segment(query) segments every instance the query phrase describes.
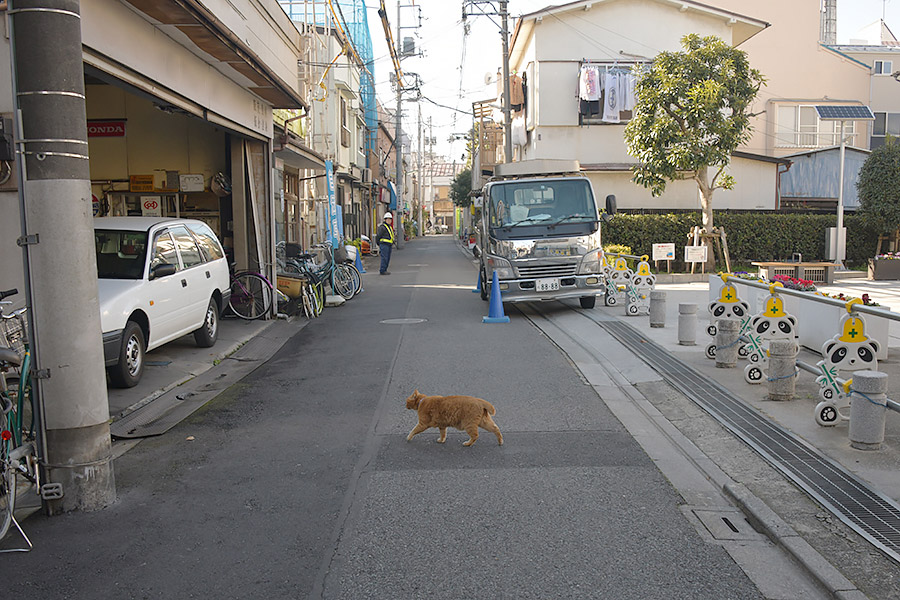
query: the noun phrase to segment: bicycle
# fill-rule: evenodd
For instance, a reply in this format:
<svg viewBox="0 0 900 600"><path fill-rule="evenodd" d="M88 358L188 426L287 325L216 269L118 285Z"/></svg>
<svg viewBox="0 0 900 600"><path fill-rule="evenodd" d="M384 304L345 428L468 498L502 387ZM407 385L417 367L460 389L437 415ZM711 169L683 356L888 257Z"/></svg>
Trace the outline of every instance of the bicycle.
<svg viewBox="0 0 900 600"><path fill-rule="evenodd" d="M307 319L317 318L322 312L324 307L324 294L322 290L322 283L308 271L305 265L305 261L312 258L312 254L302 254L297 244L288 244L284 242L279 242L276 247L276 259L279 273L303 280L300 295L300 304Z"/></svg>
<svg viewBox="0 0 900 600"><path fill-rule="evenodd" d="M34 547L15 517L16 503L20 486L29 487L39 494L41 489L37 453L37 413L31 388L31 360L30 347L27 341L25 317L26 308L5 316L0 308L0 332L2 336L0 350L0 539L4 538L13 524L26 543L27 547L0 550L0 553L29 551ZM16 289L0 292L0 303L7 304L4 299L17 293ZM11 370L16 373L16 377L6 377Z"/></svg>
<svg viewBox="0 0 900 600"><path fill-rule="evenodd" d="M350 300L357 293L357 288L350 270L350 266L344 262L346 256L341 258L337 255L340 251L347 252L341 244L337 250L329 243L325 243L314 246L323 250L325 261L321 263L313 263L307 261L308 268L318 276L324 276L334 293L341 295L346 300ZM359 276L354 267L353 271Z"/></svg>
<svg viewBox="0 0 900 600"><path fill-rule="evenodd" d="M270 311L275 293L273 284L262 274L248 270L231 273L231 295L229 301L229 307L236 316L246 320L253 320L265 317Z"/></svg>

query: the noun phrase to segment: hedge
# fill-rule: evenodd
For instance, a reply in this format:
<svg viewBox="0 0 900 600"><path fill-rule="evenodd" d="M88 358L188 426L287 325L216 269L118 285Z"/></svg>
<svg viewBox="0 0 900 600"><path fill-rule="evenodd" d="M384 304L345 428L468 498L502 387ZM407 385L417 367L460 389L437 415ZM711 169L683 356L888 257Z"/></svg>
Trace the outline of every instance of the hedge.
<svg viewBox="0 0 900 600"><path fill-rule="evenodd" d="M836 226L836 215L775 213L714 213L714 224L725 229L731 262L747 264L753 261L766 261L790 259L794 253L801 253L805 261L825 260L825 229ZM673 214L618 214L603 226L603 243L630 246L635 255L652 255L652 243L674 243L676 247L676 259L671 267L676 271L685 270L686 266L683 260L683 246L687 245L691 227L700 225L700 212ZM863 218L853 213L843 215L847 232L847 266L865 265L868 258L874 257L879 233L867 224Z"/></svg>

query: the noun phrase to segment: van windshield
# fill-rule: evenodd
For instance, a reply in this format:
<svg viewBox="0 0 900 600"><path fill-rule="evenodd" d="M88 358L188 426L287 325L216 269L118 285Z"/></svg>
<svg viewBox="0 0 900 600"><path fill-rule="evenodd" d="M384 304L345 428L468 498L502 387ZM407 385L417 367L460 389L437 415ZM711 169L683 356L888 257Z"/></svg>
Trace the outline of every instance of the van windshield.
<svg viewBox="0 0 900 600"><path fill-rule="evenodd" d="M95 244L98 272L98 279L141 279L143 276L147 244L147 232L141 231L95 230Z"/></svg>
<svg viewBox="0 0 900 600"><path fill-rule="evenodd" d="M502 183L491 186L488 219L491 227L505 229L522 226L551 225L562 223L573 223L596 222L598 218L596 207L589 183L586 179L555 179Z"/></svg>

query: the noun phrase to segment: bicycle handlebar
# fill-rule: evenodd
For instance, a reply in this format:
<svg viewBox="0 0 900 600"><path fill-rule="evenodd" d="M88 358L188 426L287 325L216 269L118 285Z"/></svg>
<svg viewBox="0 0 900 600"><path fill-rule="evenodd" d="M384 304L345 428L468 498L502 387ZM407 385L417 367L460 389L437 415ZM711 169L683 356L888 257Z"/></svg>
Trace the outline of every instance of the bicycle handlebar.
<svg viewBox="0 0 900 600"><path fill-rule="evenodd" d="M3 291L0 291L0 300L2 300L10 296L12 296L18 293L18 291L15 287L11 289Z"/></svg>

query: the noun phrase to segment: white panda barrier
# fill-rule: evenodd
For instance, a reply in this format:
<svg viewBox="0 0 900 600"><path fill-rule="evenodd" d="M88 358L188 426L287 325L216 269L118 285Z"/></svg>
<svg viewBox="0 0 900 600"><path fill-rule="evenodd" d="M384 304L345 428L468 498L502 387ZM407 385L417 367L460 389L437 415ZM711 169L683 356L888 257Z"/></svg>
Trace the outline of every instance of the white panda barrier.
<svg viewBox="0 0 900 600"><path fill-rule="evenodd" d="M632 273L630 279L626 285L626 315L632 316L649 314L650 310L650 294L654 287L656 282L656 276L651 273L648 254L641 257L636 271Z"/></svg>
<svg viewBox="0 0 900 600"><path fill-rule="evenodd" d="M821 352L824 358L815 367L795 359L795 376L799 369L815 375L820 386L819 394L822 401L817 404L814 414L815 420L821 426L833 426L842 421L848 421L852 424L852 400L856 400L856 395L865 394L871 398L866 392L855 392L850 389L853 379L845 380L840 377L842 371L859 372L878 369L875 355L879 349L878 342L866 335L866 326L863 314L870 314L887 320L900 321L900 315L875 307L865 305L858 298L847 302L811 293L788 289L771 284L734 278L723 273L722 281L770 291L771 296L784 295L794 296L806 300L845 308L847 313L842 316L836 336L823 344ZM900 403L884 397L879 403L884 409L900 412ZM777 376L773 372L767 379L777 381ZM713 355L709 358L715 358L715 345L711 344ZM767 305L770 310L774 307L774 303ZM791 341L790 336L783 336L787 341ZM795 321L789 324L802 326ZM783 375L790 377L789 371ZM861 441L862 445L871 442Z"/></svg>

